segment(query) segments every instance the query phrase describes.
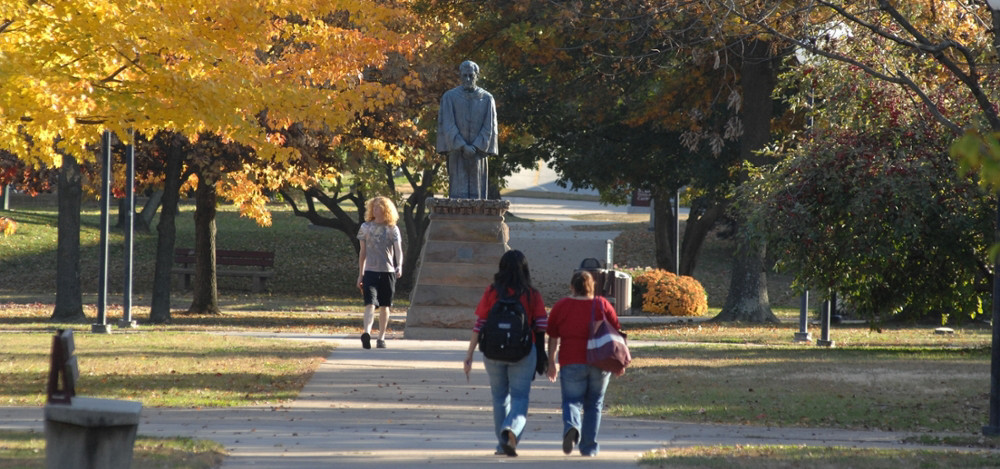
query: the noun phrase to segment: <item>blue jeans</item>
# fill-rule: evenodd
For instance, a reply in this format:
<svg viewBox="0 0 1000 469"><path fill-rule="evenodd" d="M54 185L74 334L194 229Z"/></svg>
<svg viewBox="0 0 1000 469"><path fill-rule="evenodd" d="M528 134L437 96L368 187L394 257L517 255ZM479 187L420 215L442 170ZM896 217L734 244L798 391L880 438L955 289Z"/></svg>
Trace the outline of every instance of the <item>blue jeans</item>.
<svg viewBox="0 0 1000 469"><path fill-rule="evenodd" d="M526 423L526 415L528 411L530 388L536 365L536 352L533 346L529 355L517 362L507 362L489 359L484 357L484 365L489 377L492 395L494 424L499 450L501 442L500 435L503 430L511 429L519 442Z"/></svg>
<svg viewBox="0 0 1000 469"><path fill-rule="evenodd" d="M582 455L596 455L599 450L599 445L596 440L600 425L605 393L610 377L610 373L585 364L574 364L561 367L559 376L561 384L563 420L564 426L563 435L572 428L576 429L579 433L579 449Z"/></svg>

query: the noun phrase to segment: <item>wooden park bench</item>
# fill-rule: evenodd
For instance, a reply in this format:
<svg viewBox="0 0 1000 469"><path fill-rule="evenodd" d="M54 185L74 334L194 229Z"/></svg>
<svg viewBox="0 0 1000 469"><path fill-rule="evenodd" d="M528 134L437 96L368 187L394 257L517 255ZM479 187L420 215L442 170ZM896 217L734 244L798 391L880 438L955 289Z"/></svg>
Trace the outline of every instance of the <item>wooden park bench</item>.
<svg viewBox="0 0 1000 469"><path fill-rule="evenodd" d="M252 277L253 282L252 290L258 293L264 291L265 281L273 276L274 252L237 250L224 250L216 249L216 266L228 266L250 267L242 269L216 269L216 276ZM195 265L196 261L194 248L176 248L174 256L174 263L179 265L172 268L172 273L183 275L185 290L189 290L191 279L195 272Z"/></svg>
<svg viewBox="0 0 1000 469"><path fill-rule="evenodd" d="M50 469L79 467L116 469L131 467L133 449L142 407L141 402L76 396L76 381L80 377L72 330L58 330L53 340L47 389L48 401L44 409L46 445L46 467Z"/></svg>

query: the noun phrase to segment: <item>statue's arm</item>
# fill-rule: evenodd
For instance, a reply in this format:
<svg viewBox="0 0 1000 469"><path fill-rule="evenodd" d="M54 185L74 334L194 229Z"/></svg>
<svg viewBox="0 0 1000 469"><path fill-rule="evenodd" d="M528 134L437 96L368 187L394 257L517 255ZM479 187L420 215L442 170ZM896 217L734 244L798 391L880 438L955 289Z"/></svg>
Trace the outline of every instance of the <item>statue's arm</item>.
<svg viewBox="0 0 1000 469"><path fill-rule="evenodd" d="M494 100L491 95L488 99L487 109L485 111L487 115L473 145L477 150L485 154L494 155L498 154L498 129L496 108Z"/></svg>
<svg viewBox="0 0 1000 469"><path fill-rule="evenodd" d="M447 152L465 146L466 144L459 130L455 121L455 113L453 101L447 94L441 100L438 119L438 127L437 152Z"/></svg>

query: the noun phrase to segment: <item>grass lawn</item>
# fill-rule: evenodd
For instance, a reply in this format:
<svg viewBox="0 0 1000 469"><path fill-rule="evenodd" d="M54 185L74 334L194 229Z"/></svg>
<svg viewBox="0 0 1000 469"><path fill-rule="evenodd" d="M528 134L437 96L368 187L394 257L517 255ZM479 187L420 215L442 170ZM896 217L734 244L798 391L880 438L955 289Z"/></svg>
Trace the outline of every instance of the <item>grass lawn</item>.
<svg viewBox="0 0 1000 469"><path fill-rule="evenodd" d="M294 399L318 366L332 351L331 344L193 333L152 331L148 332L102 334L74 333L80 372L76 390L81 395L118 399L139 400L147 407L227 407L251 405L274 405ZM39 406L44 404L52 334L47 333L2 333L4 347L0 351L0 405L21 406Z"/></svg>
<svg viewBox="0 0 1000 469"><path fill-rule="evenodd" d="M988 414L989 372L989 350L981 348L857 347L828 349L809 347L709 344L672 344L667 346L633 348L633 364L623 377L613 380L608 392L608 411L615 415L692 422L778 426L826 427L892 431L978 433Z"/></svg>

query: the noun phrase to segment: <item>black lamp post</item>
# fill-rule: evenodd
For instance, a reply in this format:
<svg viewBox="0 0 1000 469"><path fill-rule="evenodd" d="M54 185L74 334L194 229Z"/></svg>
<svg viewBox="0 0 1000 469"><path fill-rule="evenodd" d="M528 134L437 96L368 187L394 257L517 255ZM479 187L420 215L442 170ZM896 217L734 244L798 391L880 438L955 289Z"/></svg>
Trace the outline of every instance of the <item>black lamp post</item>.
<svg viewBox="0 0 1000 469"><path fill-rule="evenodd" d="M1000 436L1000 261L994 259L994 277L992 297L992 330L990 379L989 422L982 430L983 434L989 436ZM1000 0L986 0L991 11L994 38L994 49L1000 59ZM998 195L997 222L994 241L1000 240L1000 195Z"/></svg>

